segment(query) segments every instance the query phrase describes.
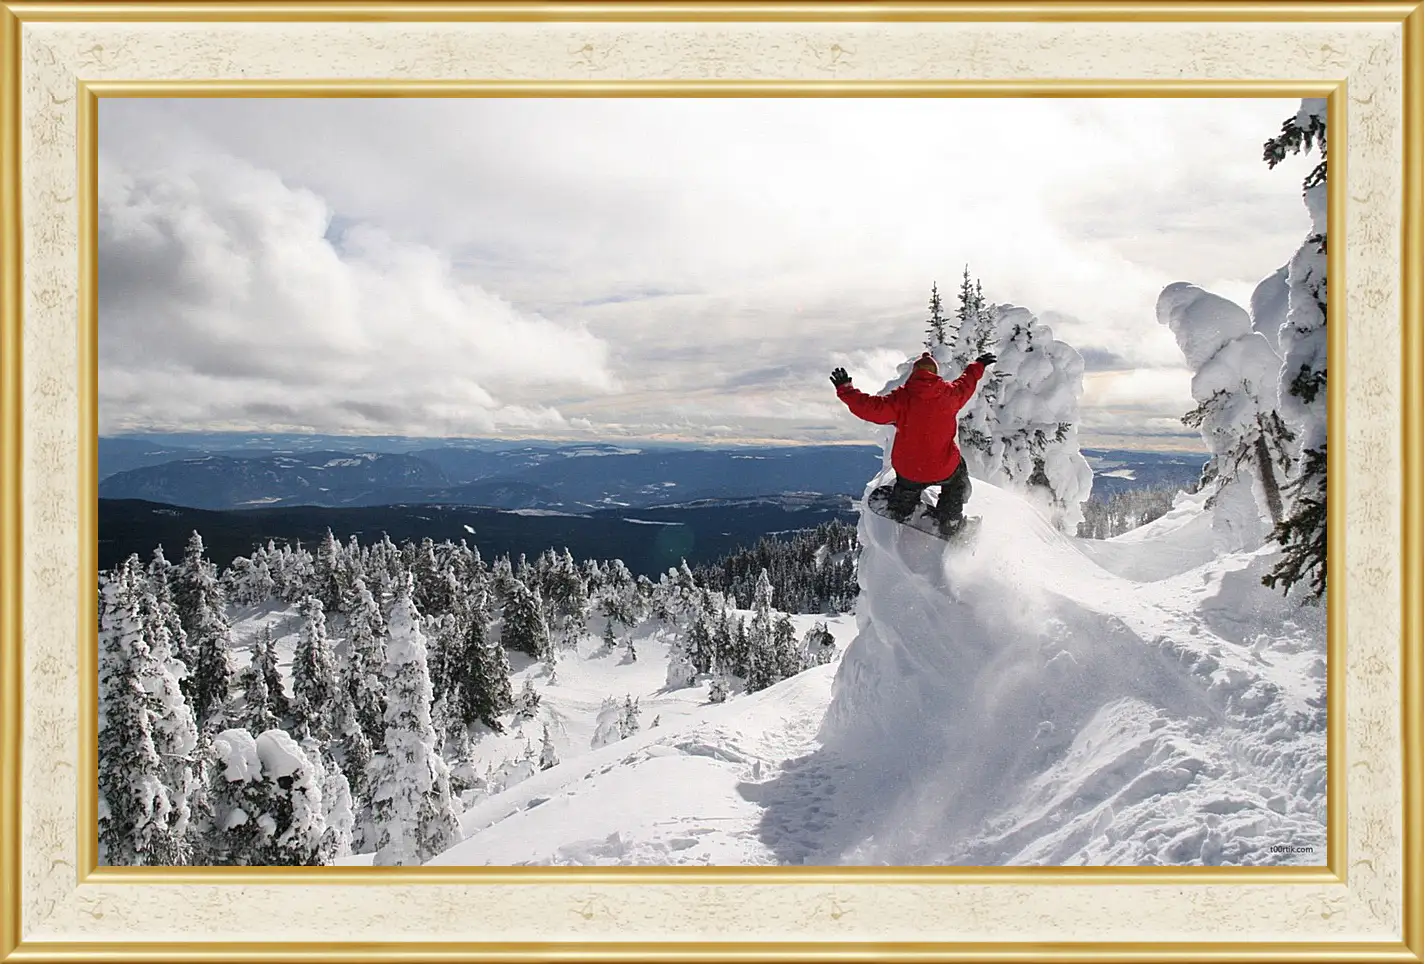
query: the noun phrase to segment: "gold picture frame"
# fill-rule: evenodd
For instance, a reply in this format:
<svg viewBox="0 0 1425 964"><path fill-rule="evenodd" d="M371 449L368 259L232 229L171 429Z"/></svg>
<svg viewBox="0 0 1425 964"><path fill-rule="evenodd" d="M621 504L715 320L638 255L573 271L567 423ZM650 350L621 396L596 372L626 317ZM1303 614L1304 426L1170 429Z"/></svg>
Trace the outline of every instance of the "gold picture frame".
<svg viewBox="0 0 1425 964"><path fill-rule="evenodd" d="M0 3L0 209L0 445L0 961L457 960L1422 960L1421 538L1422 534L1422 7L1419 2L911 3L267 3ZM1327 96L1332 149L1330 274L1331 431L1328 674L1328 847L1322 868L97 868L94 840L97 317L94 246L98 99L123 96L556 96ZM1124 48L1090 62L1081 51L1128 38ZM229 919L233 914L268 927L255 941Z"/></svg>

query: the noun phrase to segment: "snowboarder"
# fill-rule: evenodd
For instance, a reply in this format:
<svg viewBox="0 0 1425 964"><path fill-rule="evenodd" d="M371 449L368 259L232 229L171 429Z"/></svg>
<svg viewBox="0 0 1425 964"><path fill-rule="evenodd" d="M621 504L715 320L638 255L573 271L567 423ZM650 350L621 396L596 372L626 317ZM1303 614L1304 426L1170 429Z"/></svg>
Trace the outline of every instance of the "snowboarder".
<svg viewBox="0 0 1425 964"><path fill-rule="evenodd" d="M871 396L854 388L844 367L835 369L830 376L839 398L856 417L877 424L892 424L897 426L890 459L897 478L887 493L887 512L896 522L908 522L926 488L935 484L941 487L937 506L931 511L943 536L950 537L964 523L963 508L971 489L968 470L955 441L958 413L972 396L988 365L997 361L992 353L981 354L951 383L938 376L938 364L928 351L915 361L908 381L884 396Z"/></svg>

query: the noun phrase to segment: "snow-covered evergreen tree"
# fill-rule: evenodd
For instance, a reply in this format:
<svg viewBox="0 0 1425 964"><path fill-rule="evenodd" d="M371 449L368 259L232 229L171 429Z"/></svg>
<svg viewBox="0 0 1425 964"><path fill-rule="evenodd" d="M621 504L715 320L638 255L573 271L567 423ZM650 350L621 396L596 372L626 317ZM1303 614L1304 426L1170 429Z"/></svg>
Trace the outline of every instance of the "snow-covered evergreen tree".
<svg viewBox="0 0 1425 964"><path fill-rule="evenodd" d="M701 616L694 620L687 634L676 639L670 650L666 681L668 689L677 689L694 685L699 674L694 657L694 650L701 647L710 649L711 637ZM704 640L701 644L694 640Z"/></svg>
<svg viewBox="0 0 1425 964"><path fill-rule="evenodd" d="M390 634L387 644L387 701L385 741L380 754L373 763L373 808L378 840L374 866L420 865L462 839L453 803L448 767L438 751L438 738L431 721L431 686L426 662L427 644L414 601L413 577L404 575L389 622Z"/></svg>
<svg viewBox="0 0 1425 964"><path fill-rule="evenodd" d="M979 288L962 309L964 319L950 347L933 351L944 377L953 380L972 361L986 351L998 357L959 416L958 443L972 477L1030 496L1061 531L1073 533L1082 519L1081 503L1088 498L1092 485L1092 470L1080 452L1077 431L1084 365L1082 357L1025 308L1005 305L986 306ZM907 361L893 385L905 381L911 370Z"/></svg>
<svg viewBox="0 0 1425 964"><path fill-rule="evenodd" d="M826 664L834 659L837 651L834 637L829 630L825 622L818 622L804 635L801 646L801 665L805 668Z"/></svg>
<svg viewBox="0 0 1425 964"><path fill-rule="evenodd" d="M485 594L481 591L471 602L465 625L465 635L460 663L461 681L457 696L460 719L466 726L481 723L496 732L504 731L499 716L513 708L513 698L510 680L510 666L503 644L489 630Z"/></svg>
<svg viewBox="0 0 1425 964"><path fill-rule="evenodd" d="M642 602L637 583L622 560L616 559L608 566L599 594L598 609L609 621L630 628L636 625L642 617Z"/></svg>
<svg viewBox="0 0 1425 964"><path fill-rule="evenodd" d="M263 780L254 737L247 730L234 728L219 732L211 741L211 753L207 755L209 769L206 800L212 826L204 842L211 863L220 865L250 866L267 864L267 845L276 829L275 819L270 815L272 787Z"/></svg>
<svg viewBox="0 0 1425 964"><path fill-rule="evenodd" d="M1193 374L1192 392L1199 405L1183 419L1185 424L1199 428L1212 456L1203 480L1215 490L1211 498L1214 536L1219 551L1229 552L1260 547L1281 512L1280 479L1292 464L1286 446L1291 437L1276 411L1276 380L1281 361L1265 336L1253 330L1248 313L1233 302L1181 281L1165 288L1157 301L1158 320L1172 330Z"/></svg>
<svg viewBox="0 0 1425 964"><path fill-rule="evenodd" d="M524 682L521 691L514 699L514 708L516 721L533 720L536 716L541 701L538 693L534 688L531 680L527 678Z"/></svg>
<svg viewBox="0 0 1425 964"><path fill-rule="evenodd" d="M539 659L553 660L553 651L543 602L537 588L532 588L520 578L514 578L505 605L502 641L505 646Z"/></svg>
<svg viewBox="0 0 1425 964"><path fill-rule="evenodd" d="M144 664L146 675L142 684L152 700L152 738L161 763L161 778L170 795L170 826L180 849L177 862L187 862L191 798L196 790L195 761L194 756L198 740L196 721L180 686L187 669L175 654L173 644L176 615L171 605L159 602L154 590L167 595L166 586L160 582L156 585L136 554L124 563L126 581L133 587L143 625L143 635L149 646L151 661Z"/></svg>
<svg viewBox="0 0 1425 964"><path fill-rule="evenodd" d="M321 790L323 825L319 857L321 864L329 864L352 853L354 815L350 783L339 763L333 757L325 756L319 742L310 737L301 744L314 769L314 780Z"/></svg>
<svg viewBox="0 0 1425 964"><path fill-rule="evenodd" d="M725 702L729 694L729 690L725 679L720 674L713 677L710 683L709 690L709 700L711 703L718 704Z"/></svg>
<svg viewBox="0 0 1425 964"><path fill-rule="evenodd" d="M377 745L384 739L385 682L383 677L386 661L384 637L386 632L385 621L378 604L363 578L357 577L352 584L347 626L347 657L344 683L347 695L363 732L372 744Z"/></svg>
<svg viewBox="0 0 1425 964"><path fill-rule="evenodd" d="M639 730L639 724L640 708L637 700L632 699L631 695L626 695L623 708L622 725L624 737L630 736Z"/></svg>
<svg viewBox="0 0 1425 964"><path fill-rule="evenodd" d="M187 636L188 650L193 660L189 676L183 681L189 684L185 691L189 696L199 727L217 728L225 717L233 674L231 663L231 631L226 611L226 600L220 587L215 566L207 560L201 535L194 531L175 579L174 604Z"/></svg>
<svg viewBox="0 0 1425 964"><path fill-rule="evenodd" d="M331 642L327 634L323 605L317 597L309 595L302 605L303 625L293 659L292 670L294 697L293 705L300 732L317 736L323 740L329 739L336 725L338 686L336 664Z"/></svg>
<svg viewBox="0 0 1425 964"><path fill-rule="evenodd" d="M802 671L801 655L793 623L787 614L783 613L778 615L773 625L771 652L771 664L775 672L773 683L790 677Z"/></svg>
<svg viewBox="0 0 1425 964"><path fill-rule="evenodd" d="M265 664L269 648L272 644L270 631L264 626L253 646L249 665L239 675L237 682L243 693L244 703L238 722L253 734L283 727L284 714L280 716L274 703Z"/></svg>
<svg viewBox="0 0 1425 964"><path fill-rule="evenodd" d="M780 678L778 661L774 646L773 588L765 568L759 576L754 593L752 622L747 632L747 667L745 675L748 691L754 692L769 686Z"/></svg>
<svg viewBox="0 0 1425 964"><path fill-rule="evenodd" d="M183 672L177 674L181 684L191 674L196 662L189 645L186 631L174 600L172 589L174 581L177 577L177 569L165 557L161 545L156 547L147 570L149 591L153 595L157 611L168 633L169 644L173 659L183 665Z"/></svg>
<svg viewBox="0 0 1425 964"><path fill-rule="evenodd" d="M549 559L543 579L550 632L559 645L572 647L584 631L591 607L588 591L571 554L567 548L561 554L549 553Z"/></svg>
<svg viewBox="0 0 1425 964"><path fill-rule="evenodd" d="M342 560L342 550L331 529L328 527L324 536L318 541L313 564L313 579L310 591L320 602L325 612L338 612L341 608L344 595L341 576Z"/></svg>
<svg viewBox="0 0 1425 964"><path fill-rule="evenodd" d="M131 567L126 566L101 578L101 622L99 636L98 777L99 863L110 865L174 865L184 862L184 840L174 832L173 796L163 782L164 766L154 742L154 721L160 706L147 684L168 672L153 656L144 632L144 621Z"/></svg>
<svg viewBox="0 0 1425 964"><path fill-rule="evenodd" d="M215 736L209 783L214 825L219 837L209 845L219 863L238 865L312 866L323 863L323 839L326 829L318 767L284 730L268 730L255 738L245 730L231 728Z"/></svg>
<svg viewBox="0 0 1425 964"><path fill-rule="evenodd" d="M539 761L540 770L547 770L558 764L559 760L552 741L548 725L544 724Z"/></svg>
<svg viewBox="0 0 1425 964"><path fill-rule="evenodd" d="M273 797L274 809L269 813L276 825L271 839L269 864L308 866L322 863L322 842L325 831L324 809L316 767L293 738L283 730L271 730L257 736L255 742L264 778L277 788Z"/></svg>
<svg viewBox="0 0 1425 964"><path fill-rule="evenodd" d="M349 794L358 810L369 803L369 768L374 755L373 743L362 728L356 709L348 697L343 696L339 701L338 720L336 737L342 753L342 761Z"/></svg>
<svg viewBox="0 0 1425 964"><path fill-rule="evenodd" d="M1272 168L1289 154L1319 149L1321 160L1303 182L1303 195L1311 221L1311 232L1287 266L1287 315L1277 337L1281 360L1278 395L1281 414L1296 436L1296 475L1288 489L1285 517L1272 534L1283 547L1283 558L1263 582L1286 591L1305 579L1307 597L1319 599L1326 591L1327 507L1327 371L1328 349L1327 318L1327 109L1325 99L1304 99L1298 113L1284 123L1280 135L1266 143L1263 157Z"/></svg>

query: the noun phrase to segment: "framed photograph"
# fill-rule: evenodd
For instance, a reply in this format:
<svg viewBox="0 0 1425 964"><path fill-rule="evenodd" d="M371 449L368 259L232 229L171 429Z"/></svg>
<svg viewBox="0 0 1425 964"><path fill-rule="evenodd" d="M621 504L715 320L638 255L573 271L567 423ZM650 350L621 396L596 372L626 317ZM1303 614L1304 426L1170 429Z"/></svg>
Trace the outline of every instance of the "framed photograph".
<svg viewBox="0 0 1425 964"><path fill-rule="evenodd" d="M1422 865L1422 11L1420 3L687 3L2 3L0 397L0 960L984 960L1422 960Z"/></svg>

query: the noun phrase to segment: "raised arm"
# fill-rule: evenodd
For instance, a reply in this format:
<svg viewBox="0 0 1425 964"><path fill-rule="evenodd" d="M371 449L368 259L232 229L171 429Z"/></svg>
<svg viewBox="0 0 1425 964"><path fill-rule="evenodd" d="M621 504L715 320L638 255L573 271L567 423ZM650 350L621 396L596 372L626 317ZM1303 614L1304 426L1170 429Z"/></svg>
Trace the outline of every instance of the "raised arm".
<svg viewBox="0 0 1425 964"><path fill-rule="evenodd" d="M836 384L837 396L856 417L877 424L894 424L898 414L898 397L896 391L886 396L871 396L852 387L849 379Z"/></svg>
<svg viewBox="0 0 1425 964"><path fill-rule="evenodd" d="M947 392L954 404L958 407L963 407L973 395L988 365L994 362L996 356L989 354L984 354L967 366L962 375L948 384Z"/></svg>

